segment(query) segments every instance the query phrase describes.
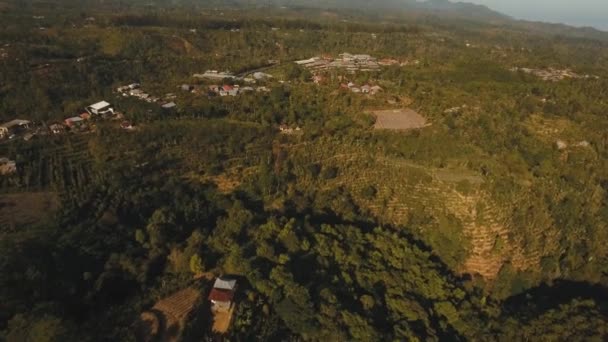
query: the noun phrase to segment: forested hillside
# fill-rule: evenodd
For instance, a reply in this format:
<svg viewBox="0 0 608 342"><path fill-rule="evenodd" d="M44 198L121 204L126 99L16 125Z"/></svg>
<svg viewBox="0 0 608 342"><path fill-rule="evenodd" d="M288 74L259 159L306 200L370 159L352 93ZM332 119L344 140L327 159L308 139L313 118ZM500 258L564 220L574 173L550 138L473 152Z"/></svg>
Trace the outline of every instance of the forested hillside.
<svg viewBox="0 0 608 342"><path fill-rule="evenodd" d="M608 336L608 230L608 133L608 46L602 33L557 35L544 29L526 30L519 23L468 20L440 12L461 10L436 1L432 15L330 8L260 6L256 3L213 4L128 2L0 2L0 118L28 120L29 128L1 135L0 154L16 166L0 175L0 341L107 341L155 340L141 333L141 314L174 305L191 309L181 330L168 332L177 340L293 340L334 341L426 340L606 340ZM225 333L214 332L208 297L213 278L226 275L238 280L233 316ZM112 104L113 116L89 115L90 104L104 100Z"/></svg>

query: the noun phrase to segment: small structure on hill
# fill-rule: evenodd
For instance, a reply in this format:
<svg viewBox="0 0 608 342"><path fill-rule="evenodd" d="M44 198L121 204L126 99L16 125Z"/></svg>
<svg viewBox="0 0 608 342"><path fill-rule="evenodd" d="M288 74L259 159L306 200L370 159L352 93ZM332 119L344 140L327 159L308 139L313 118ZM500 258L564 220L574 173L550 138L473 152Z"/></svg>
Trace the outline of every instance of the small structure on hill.
<svg viewBox="0 0 608 342"><path fill-rule="evenodd" d="M60 134L65 132L65 128L63 125L55 123L55 124L50 125L49 128L50 132L54 134Z"/></svg>
<svg viewBox="0 0 608 342"><path fill-rule="evenodd" d="M11 135L20 133L30 128L31 121L26 120L16 119L0 125L0 138L10 137Z"/></svg>
<svg viewBox="0 0 608 342"><path fill-rule="evenodd" d="M233 300L237 285L236 280L232 279L225 279L221 278L217 278L211 291L208 298L212 305L212 311L223 311L225 312L230 310L233 304Z"/></svg>
<svg viewBox="0 0 608 342"><path fill-rule="evenodd" d="M74 117L68 118L64 120L65 125L70 128L74 127L78 127L82 125L83 125L85 120L81 117L79 116Z"/></svg>
<svg viewBox="0 0 608 342"><path fill-rule="evenodd" d="M271 78L273 78L273 76L269 74L261 72L257 72L253 73L253 78L256 80L265 80Z"/></svg>
<svg viewBox="0 0 608 342"><path fill-rule="evenodd" d="M182 84L180 87L181 90L187 92L189 92L193 90L195 88L191 85L187 84Z"/></svg>
<svg viewBox="0 0 608 342"><path fill-rule="evenodd" d="M236 77L231 73L229 72L219 72L216 70L207 70L205 73L201 74L194 74L193 77L196 78L201 78L214 80L233 79Z"/></svg>
<svg viewBox="0 0 608 342"><path fill-rule="evenodd" d="M11 160L7 158L0 158L0 175L9 175L17 172L16 162Z"/></svg>
<svg viewBox="0 0 608 342"><path fill-rule="evenodd" d="M87 112L91 114L92 115L109 115L107 114L113 115L114 111L114 110L111 105L111 104L105 101L101 101L99 102L91 105L87 107L86 108Z"/></svg>
<svg viewBox="0 0 608 342"><path fill-rule="evenodd" d="M383 88L377 85L370 87L370 94L374 95L378 93L383 91Z"/></svg>
<svg viewBox="0 0 608 342"><path fill-rule="evenodd" d="M294 128L291 127L285 124L283 124L279 126L279 131L283 134L291 135L292 134L299 132L301 132L301 128L298 126Z"/></svg>
<svg viewBox="0 0 608 342"><path fill-rule="evenodd" d="M175 109L177 105L173 102L169 102L167 103L162 105L161 108L165 110L171 110Z"/></svg>
<svg viewBox="0 0 608 342"><path fill-rule="evenodd" d="M134 127L131 122L127 121L123 121L120 125L121 128L125 130L133 130L134 128Z"/></svg>

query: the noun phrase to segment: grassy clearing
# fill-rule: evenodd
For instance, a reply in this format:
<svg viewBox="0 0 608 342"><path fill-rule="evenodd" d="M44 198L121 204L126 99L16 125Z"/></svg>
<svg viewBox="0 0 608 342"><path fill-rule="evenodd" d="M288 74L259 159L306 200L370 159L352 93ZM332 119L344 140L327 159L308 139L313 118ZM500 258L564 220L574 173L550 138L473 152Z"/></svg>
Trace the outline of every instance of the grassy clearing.
<svg viewBox="0 0 608 342"><path fill-rule="evenodd" d="M421 128L427 126L427 122L425 118L413 110L408 108L403 109L379 110L373 112L377 119L374 128L377 129L400 130L407 130Z"/></svg>
<svg viewBox="0 0 608 342"><path fill-rule="evenodd" d="M567 119L561 118L548 118L537 115L533 115L526 121L525 125L541 139L550 143L555 143L557 139L569 141L574 140L583 140L584 136L583 132L579 129L575 123Z"/></svg>

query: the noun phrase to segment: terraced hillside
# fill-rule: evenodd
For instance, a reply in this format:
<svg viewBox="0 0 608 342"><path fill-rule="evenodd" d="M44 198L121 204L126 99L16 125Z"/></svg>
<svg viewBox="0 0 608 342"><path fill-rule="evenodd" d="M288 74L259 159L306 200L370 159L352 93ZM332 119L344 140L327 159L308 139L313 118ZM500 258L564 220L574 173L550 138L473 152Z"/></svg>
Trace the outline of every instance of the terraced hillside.
<svg viewBox="0 0 608 342"><path fill-rule="evenodd" d="M309 164L321 165L325 168L334 167L339 170L337 177L330 179L309 175L298 180L302 189L314 187L327 190L341 187L348 190L360 210L371 214L384 224L400 227L407 227L427 244L452 268L462 273L478 274L489 280L495 280L504 264L510 264L516 270L524 271L537 269L542 256L546 249L524 245L524 236L512 227L511 215L514 203L509 205L497 203L485 189L483 177L465 169L436 169L419 165L406 160L384 155L366 153L363 148L358 148L356 142L335 144L327 140L315 144L300 146L292 151L292 157ZM541 237L541 231L531 232Z"/></svg>

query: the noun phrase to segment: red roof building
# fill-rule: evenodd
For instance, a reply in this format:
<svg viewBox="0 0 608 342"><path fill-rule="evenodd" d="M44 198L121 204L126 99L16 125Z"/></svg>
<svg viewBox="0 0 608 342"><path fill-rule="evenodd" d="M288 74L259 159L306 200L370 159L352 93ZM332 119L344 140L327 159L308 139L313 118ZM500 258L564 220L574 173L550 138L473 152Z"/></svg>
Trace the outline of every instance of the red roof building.
<svg viewBox="0 0 608 342"><path fill-rule="evenodd" d="M210 293L208 299L214 303L219 302L231 302L234 296L234 291L218 289L217 288L213 288Z"/></svg>

